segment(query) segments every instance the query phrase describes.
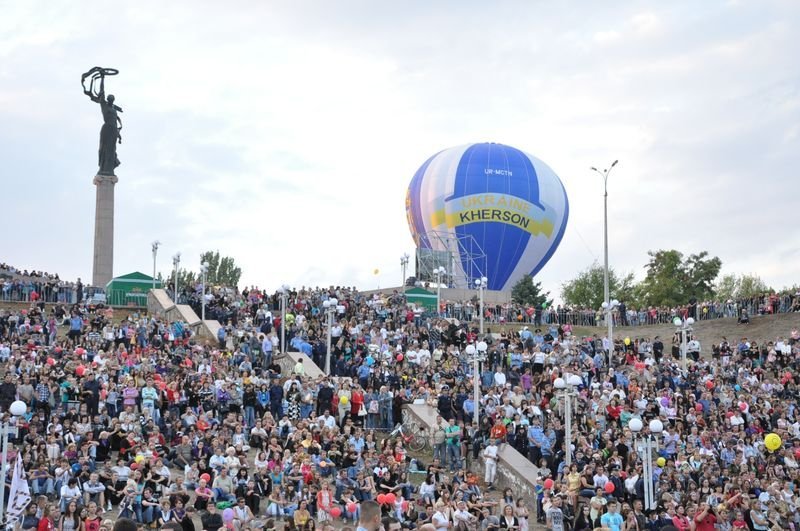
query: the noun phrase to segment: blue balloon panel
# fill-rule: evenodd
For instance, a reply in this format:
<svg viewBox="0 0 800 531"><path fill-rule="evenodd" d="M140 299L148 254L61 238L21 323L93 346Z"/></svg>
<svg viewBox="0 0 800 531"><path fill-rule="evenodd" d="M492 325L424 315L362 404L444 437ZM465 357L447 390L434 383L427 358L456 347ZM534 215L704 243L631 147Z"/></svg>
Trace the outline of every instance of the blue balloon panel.
<svg viewBox="0 0 800 531"><path fill-rule="evenodd" d="M445 245L441 239L428 239L423 236L428 232L449 233L456 239L472 238L486 254L486 271L482 274L487 277L489 290L509 290L523 275L534 275L546 264L560 243L567 224L569 209L566 191L558 176L540 160L512 147L490 142L456 147L445 150L428 159L412 178L406 197L407 216L411 233L419 246ZM478 274L470 264L462 263L462 283L472 284ZM459 256L458 249L434 249L450 251ZM470 259L462 256L462 261Z"/></svg>

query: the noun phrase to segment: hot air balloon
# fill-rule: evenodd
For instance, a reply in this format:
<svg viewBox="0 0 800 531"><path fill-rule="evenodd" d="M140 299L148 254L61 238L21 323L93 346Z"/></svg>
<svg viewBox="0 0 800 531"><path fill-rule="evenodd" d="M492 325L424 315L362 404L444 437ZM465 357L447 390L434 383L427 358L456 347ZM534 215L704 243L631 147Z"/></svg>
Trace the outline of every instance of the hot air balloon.
<svg viewBox="0 0 800 531"><path fill-rule="evenodd" d="M565 232L569 210L567 194L558 176L542 161L513 147L492 143L479 143L450 148L440 152L429 159L421 166L412 179L407 192L406 203L407 217L412 236L419 249L449 252L459 263L453 272L454 284L472 285L476 279L487 277L489 290L509 290L523 275L536 275L554 254ZM469 262L470 258L456 242L468 238L479 246L485 257L484 263L479 269ZM432 238L429 234L450 234L452 238Z"/></svg>

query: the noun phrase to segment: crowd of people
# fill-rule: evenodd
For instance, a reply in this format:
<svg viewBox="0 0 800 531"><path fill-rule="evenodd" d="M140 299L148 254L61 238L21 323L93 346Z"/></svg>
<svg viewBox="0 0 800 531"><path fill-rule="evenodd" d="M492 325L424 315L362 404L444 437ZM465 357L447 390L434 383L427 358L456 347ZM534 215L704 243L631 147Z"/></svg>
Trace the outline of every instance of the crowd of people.
<svg viewBox="0 0 800 531"><path fill-rule="evenodd" d="M690 529L791 529L800 523L796 490L800 458L800 427L797 392L800 333L795 328L776 338L720 339L707 358L693 358L686 373L660 337L610 343L602 337L574 337L568 323L513 328L492 324L481 336L476 322L420 314L406 304L402 294L366 296L353 288L299 288L284 294L218 289L206 296L206 311L222 323L218 338L197 338L186 323L166 321L162 316L133 313L121 321L105 310L78 304L45 305L40 299L24 309L0 311L0 410L7 412L15 398L27 404L8 462L21 455L34 501L17 523L19 529L98 531L117 518L131 519L144 528L178 524L188 531L199 518L203 529L305 529L351 527L377 505L382 528L532 529L540 522L554 531L605 528L613 530ZM428 403L439 415L428 434L434 454L412 453L402 432L394 431L405 403ZM497 460L506 447L518 450L540 468L535 492L496 489ZM642 477L644 454L637 452L630 419L663 423L652 478ZM572 441L566 441L564 409L555 382L579 377ZM324 368L327 353L326 300L337 298L332 337L331 375L311 378L310 363ZM487 343L487 356L476 375L466 351L478 342ZM281 370L282 349L306 354L307 362ZM763 437L775 433L781 447L768 452ZM652 479L655 501L645 500L647 479ZM472 378L479 379L481 398L473 401ZM190 289L186 295L196 304L198 291Z"/></svg>

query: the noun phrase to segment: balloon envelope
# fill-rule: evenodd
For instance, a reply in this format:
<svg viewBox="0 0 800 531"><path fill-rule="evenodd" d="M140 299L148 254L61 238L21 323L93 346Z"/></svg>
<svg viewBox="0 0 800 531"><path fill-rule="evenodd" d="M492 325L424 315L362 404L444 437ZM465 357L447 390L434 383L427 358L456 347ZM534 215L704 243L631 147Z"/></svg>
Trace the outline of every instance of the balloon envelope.
<svg viewBox="0 0 800 531"><path fill-rule="evenodd" d="M553 255L565 232L569 210L567 194L558 176L542 161L513 147L492 143L465 145L444 150L427 160L413 177L407 192L406 203L407 216L412 236L419 248L437 251L448 251L461 262L454 272L454 284L473 285L475 280L486 276L489 290L509 290L523 275L535 275ZM475 264L468 248L473 241L486 258ZM448 235L447 239L428 237L433 232Z"/></svg>

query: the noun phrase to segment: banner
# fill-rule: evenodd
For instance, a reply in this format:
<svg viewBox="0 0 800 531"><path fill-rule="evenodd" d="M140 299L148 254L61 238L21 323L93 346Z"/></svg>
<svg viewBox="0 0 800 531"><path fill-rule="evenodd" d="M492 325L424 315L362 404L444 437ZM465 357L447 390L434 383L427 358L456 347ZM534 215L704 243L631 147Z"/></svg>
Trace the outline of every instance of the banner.
<svg viewBox="0 0 800 531"><path fill-rule="evenodd" d="M23 466L22 457L21 452L18 452L15 467L13 473L6 515L6 519L7 529L12 527L22 516L26 507L30 504L32 500L29 486Z"/></svg>

